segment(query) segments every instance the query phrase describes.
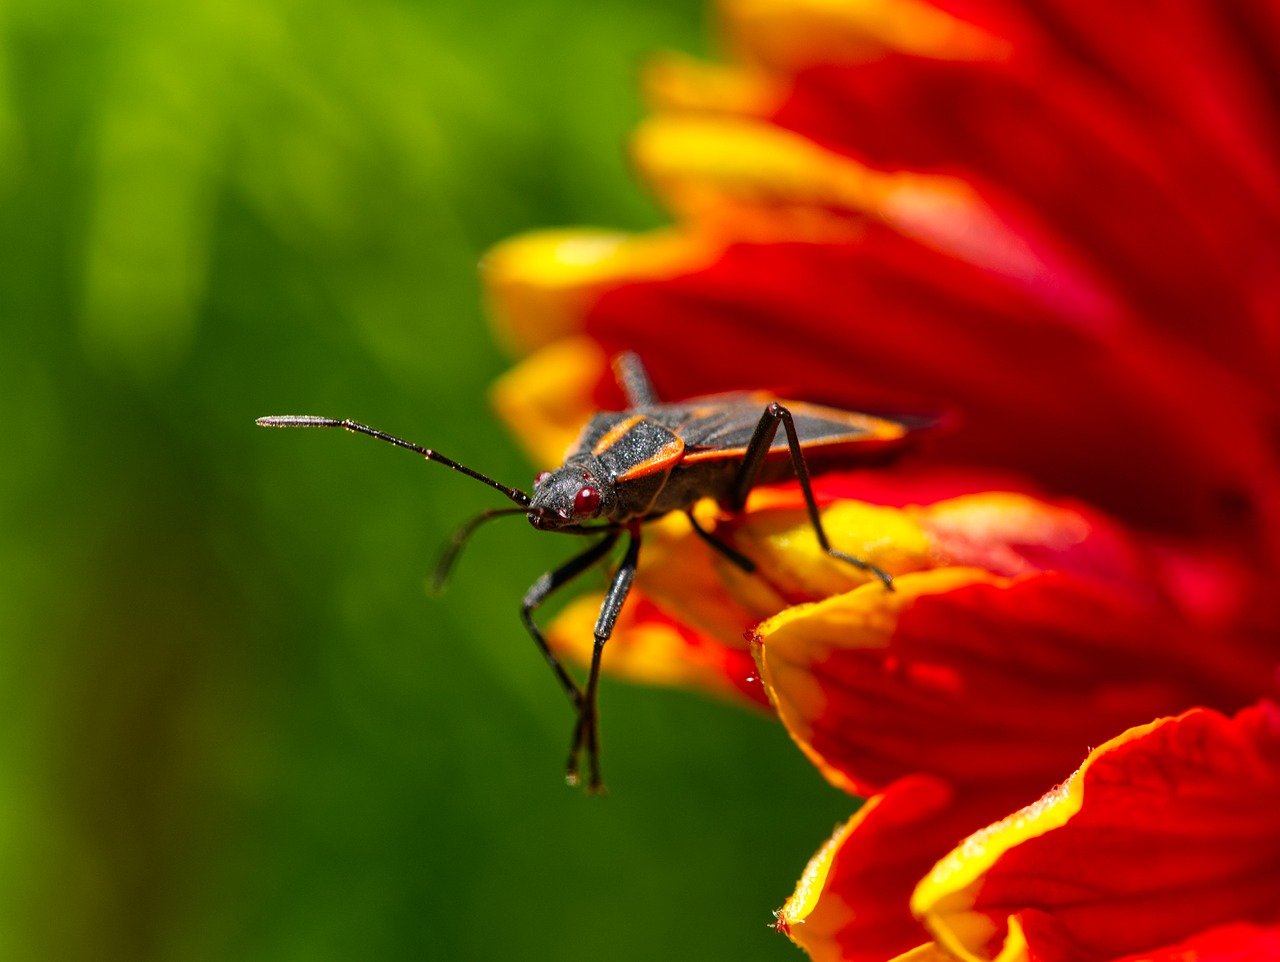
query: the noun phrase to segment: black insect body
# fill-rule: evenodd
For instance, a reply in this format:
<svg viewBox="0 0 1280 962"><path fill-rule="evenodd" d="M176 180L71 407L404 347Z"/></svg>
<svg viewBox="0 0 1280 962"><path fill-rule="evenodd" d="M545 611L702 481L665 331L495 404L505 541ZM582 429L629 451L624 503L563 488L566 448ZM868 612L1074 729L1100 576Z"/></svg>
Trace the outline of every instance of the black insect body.
<svg viewBox="0 0 1280 962"><path fill-rule="evenodd" d="M636 574L642 523L674 511L684 511L701 539L745 571L754 571L753 562L697 524L691 509L699 499L715 498L727 512L741 511L753 486L790 478L798 479L814 532L827 553L871 574L892 590L890 575L870 563L832 548L823 528L810 483L810 465L844 467L881 458L903 446L912 429L906 423L806 403L777 401L761 393L732 393L670 404L659 403L638 357L627 353L615 360L615 371L630 406L626 411L596 413L568 451L562 468L538 475L531 495L500 483L442 455L354 421L308 416L275 416L258 419L260 426L341 428L398 445L474 478L501 492L518 507L486 511L459 528L436 571L436 582L442 582L466 539L482 522L523 512L536 529L599 538L589 547L534 583L523 599L520 616L577 711L567 770L568 782L578 783L582 753L588 757L587 788L594 792L603 789L599 761L597 694L601 657ZM553 592L607 558L624 533L628 540L622 559L614 573L594 629L595 643L586 683L580 687L551 650L532 615Z"/></svg>

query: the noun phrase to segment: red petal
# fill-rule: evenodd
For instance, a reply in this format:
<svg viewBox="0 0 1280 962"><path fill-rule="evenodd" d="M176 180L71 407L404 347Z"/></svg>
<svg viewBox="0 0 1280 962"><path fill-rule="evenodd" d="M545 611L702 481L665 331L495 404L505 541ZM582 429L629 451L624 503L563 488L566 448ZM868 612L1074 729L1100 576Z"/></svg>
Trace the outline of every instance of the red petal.
<svg viewBox="0 0 1280 962"><path fill-rule="evenodd" d="M1049 0L1038 4L1010 3L1005 0L937 0L937 4L1016 42L1030 70L1051 56L1107 87L1113 97L1144 105L1154 116L1170 116L1187 135L1182 139L1210 145L1236 165L1238 178L1274 186L1277 145L1275 65L1280 54L1280 22L1274 5L1264 0L1240 0L1230 3L1188 3L1181 0L1149 0L1141 6L1109 3L1104 0Z"/></svg>
<svg viewBox="0 0 1280 962"><path fill-rule="evenodd" d="M1280 925L1262 926L1244 922L1235 922L1207 929L1174 944L1126 955L1107 962L1268 962L1280 958ZM1087 953L1082 951L1064 925L1049 914L1039 911L1028 911L1011 918L1011 935L1022 943L1029 944L1034 954L1029 956L1032 962L1085 961ZM1010 953L1008 941L1002 955ZM949 954L945 957L953 962L955 957Z"/></svg>
<svg viewBox="0 0 1280 962"><path fill-rule="evenodd" d="M1276 347L1271 325L1277 290L1272 267L1280 253L1280 183L1265 152L1259 155L1255 123L1234 156L1221 137L1189 135L1185 114L1123 94L1076 62L1034 53L1012 63L954 62L891 55L869 64L816 67L797 76L790 98L774 116L779 123L876 166L957 173L975 185L997 211L1021 225L1032 248L1057 252L1050 277L1033 282L1033 288L1051 282L1061 303L1064 285L1094 287L1128 303L1132 317L1157 327L1267 385ZM1199 77L1204 66L1181 49L1173 62L1182 78ZM1208 86L1219 104L1232 101L1227 83ZM1071 307L1087 321L1087 303L1076 300Z"/></svg>
<svg viewBox="0 0 1280 962"><path fill-rule="evenodd" d="M936 775L955 785L990 791L996 786L1016 786L1028 799L1055 782L1095 745L1128 726L1196 704L1220 705L1230 710L1253 699L1269 682L1267 653L1242 654L1232 639L1210 640L1173 611L1099 584L1064 575L1042 574L1009 583L994 581L967 568L900 576L892 594L869 587L784 613L760 626L764 677L787 727L830 779L857 794L870 794L913 771Z"/></svg>
<svg viewBox="0 0 1280 962"><path fill-rule="evenodd" d="M778 913L778 927L808 952L813 962L882 962L927 940L927 933L908 910L910 895L918 881L933 865L940 854L1002 810L1009 800L987 795L979 802L958 803L946 783L922 775L896 781L882 794L871 799L813 858L793 895Z"/></svg>
<svg viewBox="0 0 1280 962"><path fill-rule="evenodd" d="M1280 959L1280 925L1260 926L1244 923L1231 923L1199 933L1177 944L1127 957L1115 962L1257 962Z"/></svg>
<svg viewBox="0 0 1280 962"><path fill-rule="evenodd" d="M674 620L638 591L624 606L604 656L605 669L614 675L640 683L691 688L759 708L769 706L753 656L745 647L732 647ZM595 625L603 596L593 594L577 598L543 631L553 650L582 664L590 664Z"/></svg>
<svg viewBox="0 0 1280 962"><path fill-rule="evenodd" d="M943 943L966 953L987 956L997 952L1008 917L1018 916L1033 957L1050 962L1087 962L1160 949L1216 926L1242 922L1273 924L1280 919L1280 821L1280 709L1266 702L1230 718L1202 709L1131 730L1096 750L1072 780L1032 806L966 840L917 890L912 904Z"/></svg>

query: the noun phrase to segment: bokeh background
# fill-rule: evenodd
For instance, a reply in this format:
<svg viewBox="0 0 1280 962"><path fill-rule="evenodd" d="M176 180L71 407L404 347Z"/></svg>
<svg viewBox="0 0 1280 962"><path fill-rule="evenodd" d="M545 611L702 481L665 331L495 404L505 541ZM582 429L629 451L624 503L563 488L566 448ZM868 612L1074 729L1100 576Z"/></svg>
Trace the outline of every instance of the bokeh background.
<svg viewBox="0 0 1280 962"><path fill-rule="evenodd" d="M456 522L497 501L491 491L385 446L336 433L266 432L252 426L258 414L308 412L358 417L524 485L533 471L488 412L485 389L506 363L486 329L475 267L486 247L519 230L572 223L643 229L662 219L626 166L625 134L642 113L635 78L644 54L664 46L705 53L712 30L700 0L468 0L191 0L5 0L0 14L0 374L0 959L28 960L797 959L796 950L765 927L810 853L853 804L823 784L774 722L693 695L604 684L607 799L586 798L561 784L570 710L517 622L518 598L536 576L575 547L514 521L479 535L444 598L427 598L423 579Z"/></svg>

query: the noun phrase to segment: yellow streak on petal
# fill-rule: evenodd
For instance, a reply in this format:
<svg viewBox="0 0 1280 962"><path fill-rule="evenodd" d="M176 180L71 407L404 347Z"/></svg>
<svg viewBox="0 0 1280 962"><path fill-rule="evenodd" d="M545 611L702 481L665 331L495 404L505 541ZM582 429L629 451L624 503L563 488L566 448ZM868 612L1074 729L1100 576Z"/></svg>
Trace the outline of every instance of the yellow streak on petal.
<svg viewBox="0 0 1280 962"><path fill-rule="evenodd" d="M997 932L997 923L985 914L972 911L984 874L1006 850L1014 846L1063 825L1079 810L1080 800L1070 781L1052 790L1035 803L971 836L938 863L930 874L915 888L911 908L940 943L966 962L981 962L980 951Z"/></svg>
<svg viewBox="0 0 1280 962"><path fill-rule="evenodd" d="M821 547L806 513L803 509L756 511L754 507L767 502L763 499L751 501L751 509L743 521L732 526L734 543L759 566L760 576L786 597L815 598L839 594L874 580L873 576L827 554ZM911 516L901 510L854 501L839 501L822 508L823 526L834 548L875 564L894 575L935 567L937 563L925 533Z"/></svg>
<svg viewBox="0 0 1280 962"><path fill-rule="evenodd" d="M1008 920L1008 930L1005 942L994 962L1029 962L1030 956L1028 944L1020 921L1017 916L1011 916Z"/></svg>
<svg viewBox="0 0 1280 962"><path fill-rule="evenodd" d="M995 491L958 496L918 510L927 516L955 518L948 527L962 527L975 538L996 538L1006 541L1010 533L1016 534L1021 540L1037 543L1051 543L1066 547L1082 542L1089 532L1088 526L1077 511L1051 504L1021 493Z"/></svg>
<svg viewBox="0 0 1280 962"><path fill-rule="evenodd" d="M1032 569L1015 546L1033 545L1064 552L1084 541L1092 531L1089 524L1076 510L1047 503L1019 493L985 492L950 499L923 507L909 506L904 510L918 522L940 557L961 556L961 563L977 564L976 557L983 557L982 566L1007 574L1022 573Z"/></svg>
<svg viewBox="0 0 1280 962"><path fill-rule="evenodd" d="M762 117L772 110L782 98L785 89L779 81L753 68L709 62L675 52L666 52L650 58L644 69L642 83L649 106L659 110L716 113L734 113Z"/></svg>
<svg viewBox="0 0 1280 962"><path fill-rule="evenodd" d="M833 909L838 916L852 911L842 905L838 892L824 895L825 884L833 861L847 839L882 801L878 796L867 800L860 810L836 830L807 864L792 894L777 913L778 926L794 943L807 951L815 962L821 962L839 949L826 933L807 933L802 926L822 900L825 909Z"/></svg>
<svg viewBox="0 0 1280 962"><path fill-rule="evenodd" d="M788 731L804 753L834 785L856 795L858 789L846 775L829 764L813 746L813 720L824 716L827 698L814 667L839 650L886 649L903 611L919 598L948 592L976 583L1002 584L1006 581L977 569L957 567L905 574L895 579L894 592L887 591L878 583L865 584L849 592L809 604L794 606L763 623L757 630L758 643L757 656L764 683Z"/></svg>
<svg viewBox="0 0 1280 962"><path fill-rule="evenodd" d="M700 540L684 517L675 513L646 526L646 538L638 584L671 615L730 646L743 646L742 632L801 599L815 599L843 593L870 582L880 583L870 574L829 556L820 546L805 511L795 507L796 495L791 489L762 489L752 493L746 514L726 519L711 499L694 506L700 525L738 548L758 566L756 572L747 575ZM895 575L938 566L931 543L911 515L901 510L852 501L839 501L822 508L824 527L835 548L876 564Z"/></svg>
<svg viewBox="0 0 1280 962"><path fill-rule="evenodd" d="M1084 763L1068 780L1025 808L977 832L941 860L914 891L910 909L943 946L965 962L986 962L980 953L998 931L996 922L986 914L973 909L986 874L1006 852L1021 844L1065 825L1082 808L1084 777L1091 766L1107 752L1127 742L1141 738L1171 721L1167 718L1128 730L1090 753ZM1010 962L1025 957L1025 941L1015 918L1008 919L1009 934L996 962Z"/></svg>
<svg viewBox="0 0 1280 962"><path fill-rule="evenodd" d="M504 241L491 249L480 264L491 315L500 338L520 354L581 330L585 314L597 293L606 286L626 280L669 277L690 271L710 261L717 251L695 235L667 230L638 235L583 229L569 229L534 232Z"/></svg>
<svg viewBox="0 0 1280 962"><path fill-rule="evenodd" d="M1009 55L1008 43L921 0L722 0L721 6L731 39L743 56L778 68L794 68L818 62L857 62L889 49L922 56L958 60L999 59Z"/></svg>
<svg viewBox="0 0 1280 962"><path fill-rule="evenodd" d="M567 449L576 439L583 425L594 412L591 400L592 391L607 367L607 360L597 344L584 335L564 339L539 349L498 378L490 389L491 404L536 463L549 466L560 464Z"/></svg>
<svg viewBox="0 0 1280 962"><path fill-rule="evenodd" d="M640 125L632 143L637 163L669 206L684 219L696 223L710 235L762 242L785 240L833 241L855 239L863 230L862 218L873 218L930 247L1013 277L1036 276L1046 268L1018 233L1003 223L970 185L958 177L902 171L880 172L818 145L798 134L760 121L734 116L670 114L651 118Z"/></svg>

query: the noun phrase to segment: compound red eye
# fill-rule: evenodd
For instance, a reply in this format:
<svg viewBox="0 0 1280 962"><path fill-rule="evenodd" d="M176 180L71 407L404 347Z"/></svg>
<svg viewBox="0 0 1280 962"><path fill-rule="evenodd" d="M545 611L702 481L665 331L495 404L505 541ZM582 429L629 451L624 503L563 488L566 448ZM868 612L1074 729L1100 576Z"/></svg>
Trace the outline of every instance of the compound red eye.
<svg viewBox="0 0 1280 962"><path fill-rule="evenodd" d="M574 515L580 516L593 514L601 505L601 493L597 488L590 486L583 486L576 494L574 504Z"/></svg>
<svg viewBox="0 0 1280 962"><path fill-rule="evenodd" d="M547 471L542 471L537 474L533 482L533 487L536 488L540 486L549 478L551 473Z"/></svg>

